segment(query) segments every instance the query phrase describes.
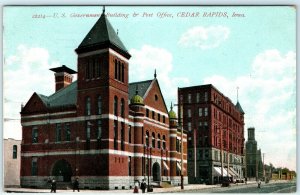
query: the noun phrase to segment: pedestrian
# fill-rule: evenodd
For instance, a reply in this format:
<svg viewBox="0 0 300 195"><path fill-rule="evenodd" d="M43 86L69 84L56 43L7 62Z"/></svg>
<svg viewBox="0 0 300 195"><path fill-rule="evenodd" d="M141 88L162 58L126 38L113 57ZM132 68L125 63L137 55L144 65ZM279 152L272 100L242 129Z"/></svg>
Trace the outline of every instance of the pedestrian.
<svg viewBox="0 0 300 195"><path fill-rule="evenodd" d="M55 179L52 179L51 186L51 194L52 192L56 193L56 183Z"/></svg>
<svg viewBox="0 0 300 195"><path fill-rule="evenodd" d="M245 179L245 184L247 184L247 176Z"/></svg>
<svg viewBox="0 0 300 195"><path fill-rule="evenodd" d="M258 188L261 188L261 182L262 181L258 180Z"/></svg>
<svg viewBox="0 0 300 195"><path fill-rule="evenodd" d="M73 184L73 193L76 189L79 193L79 182L78 178L76 178Z"/></svg>
<svg viewBox="0 0 300 195"><path fill-rule="evenodd" d="M143 178L141 185L142 193L145 193L146 185L145 181L144 180Z"/></svg>

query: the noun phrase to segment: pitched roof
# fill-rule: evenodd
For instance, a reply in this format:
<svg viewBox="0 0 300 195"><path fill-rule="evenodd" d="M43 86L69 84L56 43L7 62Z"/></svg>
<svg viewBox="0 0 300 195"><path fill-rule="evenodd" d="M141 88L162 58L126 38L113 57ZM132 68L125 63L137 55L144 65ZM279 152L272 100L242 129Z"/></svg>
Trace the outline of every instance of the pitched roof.
<svg viewBox="0 0 300 195"><path fill-rule="evenodd" d="M142 97L145 98L144 96L146 93L152 82L152 80L147 80L145 81L131 83L129 83L129 100L135 95L136 95L136 89L138 86L138 92L137 96L138 95Z"/></svg>
<svg viewBox="0 0 300 195"><path fill-rule="evenodd" d="M116 50L124 55L129 59L131 57L127 50L125 46L122 42L112 26L108 20L104 13L103 12L101 16L97 21L78 47L75 51L78 53L84 52L86 51L90 51L96 48L100 49L110 47Z"/></svg>
<svg viewBox="0 0 300 195"><path fill-rule="evenodd" d="M55 107L71 105L76 105L77 97L77 80L66 87L59 90L53 94L49 96L46 96L41 94L37 94L43 102L44 103L46 107Z"/></svg>
<svg viewBox="0 0 300 195"><path fill-rule="evenodd" d="M243 114L245 114L239 102L238 101L235 107Z"/></svg>

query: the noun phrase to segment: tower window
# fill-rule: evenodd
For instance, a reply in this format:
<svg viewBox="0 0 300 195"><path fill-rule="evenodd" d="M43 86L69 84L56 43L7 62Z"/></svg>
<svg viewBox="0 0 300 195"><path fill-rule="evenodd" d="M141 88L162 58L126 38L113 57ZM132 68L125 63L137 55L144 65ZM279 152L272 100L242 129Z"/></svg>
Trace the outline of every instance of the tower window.
<svg viewBox="0 0 300 195"><path fill-rule="evenodd" d="M118 62L115 58L115 79L118 79Z"/></svg>
<svg viewBox="0 0 300 195"><path fill-rule="evenodd" d="M117 143L118 137L118 121L116 120L114 120L114 149L116 149L117 151L118 147L118 141Z"/></svg>
<svg viewBox="0 0 300 195"><path fill-rule="evenodd" d="M124 119L125 115L125 102L123 98L121 100L121 117L123 117Z"/></svg>
<svg viewBox="0 0 300 195"><path fill-rule="evenodd" d="M114 98L114 115L117 116L118 114L118 98L116 95Z"/></svg>
<svg viewBox="0 0 300 195"><path fill-rule="evenodd" d="M91 101L90 97L87 97L86 100L86 115L91 115Z"/></svg>
<svg viewBox="0 0 300 195"><path fill-rule="evenodd" d="M121 150L125 150L125 134L124 130L125 128L125 124L123 123L121 123Z"/></svg>

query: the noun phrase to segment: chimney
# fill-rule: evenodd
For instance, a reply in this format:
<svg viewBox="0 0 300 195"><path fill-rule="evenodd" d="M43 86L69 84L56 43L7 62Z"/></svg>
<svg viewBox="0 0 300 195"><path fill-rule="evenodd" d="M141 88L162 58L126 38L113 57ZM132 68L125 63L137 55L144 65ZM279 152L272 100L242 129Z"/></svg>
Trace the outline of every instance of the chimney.
<svg viewBox="0 0 300 195"><path fill-rule="evenodd" d="M54 72L55 72L55 86L56 92L61 89L68 86L68 85L72 83L73 75L71 75L77 73L77 72L71 69L64 65L60 66L62 67L53 68L49 69Z"/></svg>

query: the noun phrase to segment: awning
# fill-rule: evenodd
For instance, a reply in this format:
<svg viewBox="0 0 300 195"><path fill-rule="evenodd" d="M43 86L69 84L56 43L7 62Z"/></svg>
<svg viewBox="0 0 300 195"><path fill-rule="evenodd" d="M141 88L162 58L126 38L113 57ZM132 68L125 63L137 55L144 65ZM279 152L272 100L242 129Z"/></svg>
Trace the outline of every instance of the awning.
<svg viewBox="0 0 300 195"><path fill-rule="evenodd" d="M221 171L220 167L213 167L217 176L221 176Z"/></svg>
<svg viewBox="0 0 300 195"><path fill-rule="evenodd" d="M223 176L230 176L232 175L228 174L227 169L228 168L223 168Z"/></svg>
<svg viewBox="0 0 300 195"><path fill-rule="evenodd" d="M166 162L164 161L163 160L163 164L166 169L169 170L169 168Z"/></svg>
<svg viewBox="0 0 300 195"><path fill-rule="evenodd" d="M237 177L236 173L235 175L231 168L229 168L229 172L231 176L236 177Z"/></svg>
<svg viewBox="0 0 300 195"><path fill-rule="evenodd" d="M180 171L181 171L181 163L179 162L177 162L177 166ZM183 170L184 171L185 171L184 167Z"/></svg>
<svg viewBox="0 0 300 195"><path fill-rule="evenodd" d="M177 162L177 167L181 172L181 166L179 162Z"/></svg>
<svg viewBox="0 0 300 195"><path fill-rule="evenodd" d="M232 174L238 177L239 177L239 174L237 172L236 173L234 169L230 167L230 172L231 170Z"/></svg>

